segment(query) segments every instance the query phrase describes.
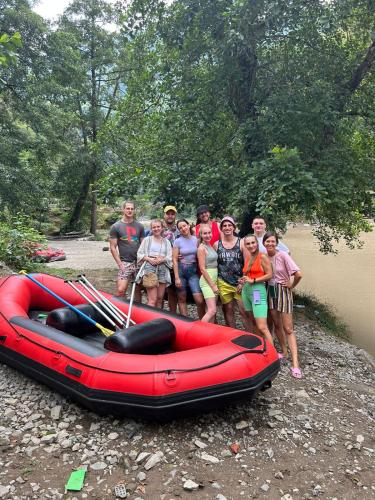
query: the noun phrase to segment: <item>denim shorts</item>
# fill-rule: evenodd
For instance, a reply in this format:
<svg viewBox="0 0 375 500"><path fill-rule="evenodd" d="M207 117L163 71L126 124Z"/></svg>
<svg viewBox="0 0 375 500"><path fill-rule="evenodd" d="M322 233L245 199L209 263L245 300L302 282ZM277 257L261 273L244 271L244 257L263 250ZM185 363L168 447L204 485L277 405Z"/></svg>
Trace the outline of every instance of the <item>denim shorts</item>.
<svg viewBox="0 0 375 500"><path fill-rule="evenodd" d="M201 289L199 283L199 277L197 273L197 267L195 263L191 264L184 264L179 261L178 266L179 277L181 282L181 287L177 288L176 286L177 292L186 292L187 288L189 287L192 294L201 293Z"/></svg>

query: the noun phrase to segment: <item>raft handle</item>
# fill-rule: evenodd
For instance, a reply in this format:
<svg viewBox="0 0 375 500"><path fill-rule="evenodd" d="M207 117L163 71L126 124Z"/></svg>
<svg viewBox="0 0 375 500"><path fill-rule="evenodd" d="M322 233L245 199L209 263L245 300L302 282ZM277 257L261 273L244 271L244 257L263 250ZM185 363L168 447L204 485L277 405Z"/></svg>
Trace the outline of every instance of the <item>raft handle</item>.
<svg viewBox="0 0 375 500"><path fill-rule="evenodd" d="M0 336L0 344L4 344L7 338L7 336Z"/></svg>
<svg viewBox="0 0 375 500"><path fill-rule="evenodd" d="M82 374L82 370L80 370L71 366L72 365L67 365L67 367L65 369L66 373L70 374L79 378Z"/></svg>

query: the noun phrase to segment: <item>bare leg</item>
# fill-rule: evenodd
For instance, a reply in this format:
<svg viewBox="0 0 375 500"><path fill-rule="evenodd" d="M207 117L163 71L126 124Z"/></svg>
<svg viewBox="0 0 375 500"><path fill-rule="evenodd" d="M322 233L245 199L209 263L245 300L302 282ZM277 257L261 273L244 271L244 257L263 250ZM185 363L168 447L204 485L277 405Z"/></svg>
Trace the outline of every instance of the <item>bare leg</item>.
<svg viewBox="0 0 375 500"><path fill-rule="evenodd" d="M216 299L215 297L213 298L209 298L205 299L207 308L207 310L205 314L202 318L203 323L204 322L213 322L214 319L216 314Z"/></svg>
<svg viewBox="0 0 375 500"><path fill-rule="evenodd" d="M252 324L250 320L249 322L249 318L246 311L245 310L243 303L241 299L236 299L237 304L239 309L242 321L245 331L251 332L252 330Z"/></svg>
<svg viewBox="0 0 375 500"><path fill-rule="evenodd" d="M197 307L197 311L199 319L202 319L205 313L205 302L202 293L196 293L192 294L196 305Z"/></svg>
<svg viewBox="0 0 375 500"><path fill-rule="evenodd" d="M177 296L176 291L174 288L168 287L167 291L168 297L168 304L170 312L176 313L177 311Z"/></svg>
<svg viewBox="0 0 375 500"><path fill-rule="evenodd" d="M157 300L157 291L158 291L157 287L152 287L154 288L147 288L147 305L154 307L156 306Z"/></svg>
<svg viewBox="0 0 375 500"><path fill-rule="evenodd" d="M142 289L141 285L137 284L135 288L134 299L135 302L141 303L142 301Z"/></svg>
<svg viewBox="0 0 375 500"><path fill-rule="evenodd" d="M247 318L249 322L251 325L251 329L250 331L259 335L260 335L260 332L257 326L256 325L255 319L253 313L249 311L246 311Z"/></svg>
<svg viewBox="0 0 375 500"><path fill-rule="evenodd" d="M129 280L122 279L118 279L120 280L117 280L117 295L121 297L126 296L126 292L129 285Z"/></svg>
<svg viewBox="0 0 375 500"><path fill-rule="evenodd" d="M187 312L186 295L186 291L179 291L177 294L179 311L181 315L186 316L187 316Z"/></svg>
<svg viewBox="0 0 375 500"><path fill-rule="evenodd" d="M270 309L269 312L272 319L272 321L274 325L274 330L280 346L282 353L286 358L288 357L288 353L286 341L282 323L281 313L274 309Z"/></svg>
<svg viewBox="0 0 375 500"><path fill-rule="evenodd" d="M255 320L257 327L261 333L265 338L265 339L273 345L273 339L267 325L267 318L255 318Z"/></svg>
<svg viewBox="0 0 375 500"><path fill-rule="evenodd" d="M156 307L160 308L161 309L163 308L163 304L165 291L166 285L165 283L159 283L159 285L157 288L157 296Z"/></svg>
<svg viewBox="0 0 375 500"><path fill-rule="evenodd" d="M230 327L235 328L234 309L234 299L230 302L225 304L222 304L222 307L226 325Z"/></svg>
<svg viewBox="0 0 375 500"><path fill-rule="evenodd" d="M291 354L292 362L292 368L299 368L298 352L296 336L294 331L292 314L285 313L281 313L282 323L286 336Z"/></svg>

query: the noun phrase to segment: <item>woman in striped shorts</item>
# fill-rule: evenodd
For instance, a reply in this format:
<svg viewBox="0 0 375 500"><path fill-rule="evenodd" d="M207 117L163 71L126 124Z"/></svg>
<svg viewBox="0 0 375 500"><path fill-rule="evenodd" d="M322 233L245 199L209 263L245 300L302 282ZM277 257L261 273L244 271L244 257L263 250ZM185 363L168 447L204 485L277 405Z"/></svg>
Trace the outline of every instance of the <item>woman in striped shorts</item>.
<svg viewBox="0 0 375 500"><path fill-rule="evenodd" d="M292 289L295 288L302 278L301 271L291 257L285 252L277 251L278 238L276 233L269 231L263 236L263 242L272 265L273 271L273 276L268 285L268 303L272 318L276 329L283 329L285 333L291 355L291 360L292 364L291 373L293 377L298 379L302 378L302 373L299 366L297 342L293 324L293 298Z"/></svg>

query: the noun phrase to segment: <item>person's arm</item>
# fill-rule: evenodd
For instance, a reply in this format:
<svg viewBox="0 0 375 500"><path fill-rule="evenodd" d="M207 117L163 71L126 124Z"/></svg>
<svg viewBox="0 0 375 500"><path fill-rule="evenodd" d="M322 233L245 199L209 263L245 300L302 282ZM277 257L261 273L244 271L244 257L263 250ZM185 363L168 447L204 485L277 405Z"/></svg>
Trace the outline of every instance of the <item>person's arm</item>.
<svg viewBox="0 0 375 500"><path fill-rule="evenodd" d="M295 288L301 280L302 279L302 275L301 271L297 271L297 272L293 274L293 282L288 285L288 288L291 289Z"/></svg>
<svg viewBox="0 0 375 500"><path fill-rule="evenodd" d="M246 247L244 243L244 239L243 237L240 241L240 249L242 252L244 261L246 261L246 259L250 258L250 253Z"/></svg>
<svg viewBox="0 0 375 500"><path fill-rule="evenodd" d="M175 282L176 287L180 288L181 286L181 282L179 277L178 266L179 248L178 246L174 246L172 250L173 270L174 270Z"/></svg>
<svg viewBox="0 0 375 500"><path fill-rule="evenodd" d="M282 259L283 264L286 272L289 277L287 281L282 282L281 285L291 289L295 288L302 278L302 274L296 263L294 261L287 253L283 252L279 252L278 255L280 259ZM293 280L291 279L293 276Z"/></svg>
<svg viewBox="0 0 375 500"><path fill-rule="evenodd" d="M213 291L215 293L219 292L218 291L218 287L217 286L212 280L207 271L205 267L205 262L207 250L206 250L202 244L198 248L197 254L199 270L200 270L201 274Z"/></svg>
<svg viewBox="0 0 375 500"><path fill-rule="evenodd" d="M121 268L122 266L122 261L121 261L118 249L118 239L113 237L111 237L109 241L110 246L110 250L113 257L118 267Z"/></svg>

